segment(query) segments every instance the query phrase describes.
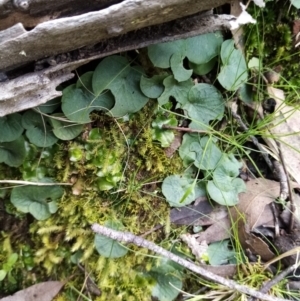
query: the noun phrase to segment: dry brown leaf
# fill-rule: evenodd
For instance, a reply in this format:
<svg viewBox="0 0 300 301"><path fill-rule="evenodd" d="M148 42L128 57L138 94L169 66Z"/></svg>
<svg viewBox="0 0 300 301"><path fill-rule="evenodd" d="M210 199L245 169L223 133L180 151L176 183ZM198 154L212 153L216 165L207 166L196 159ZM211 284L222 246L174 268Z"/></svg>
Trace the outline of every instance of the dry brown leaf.
<svg viewBox="0 0 300 301"><path fill-rule="evenodd" d="M204 231L198 234L197 235L197 239L198 243L205 241L209 244L218 241L223 240L229 238L231 234L230 231L230 222L228 216L226 216L219 220L217 220L209 227Z"/></svg>
<svg viewBox="0 0 300 301"><path fill-rule="evenodd" d="M274 126L268 130L280 141L281 145L282 154L284 158L286 167L287 167L288 171L298 184L300 184L300 153L299 149L300 145L300 122L299 124L300 116L300 112L299 108L297 108L285 105L284 100L284 95L283 91L270 86L269 85L268 90L269 96L275 99L277 103L276 108L276 114L273 122ZM275 154L278 154L277 146L274 140L270 139L265 139L269 146Z"/></svg>
<svg viewBox="0 0 300 301"><path fill-rule="evenodd" d="M172 223L179 225L192 225L206 217L211 213L213 209L212 205L208 202L206 198L202 198L198 201L197 201L193 204L178 208L173 208L170 212L170 219ZM212 222L211 220L209 224L213 223Z"/></svg>
<svg viewBox="0 0 300 301"><path fill-rule="evenodd" d="M247 188L247 192L239 194L239 204L234 208L230 209L233 227L237 227L239 239L244 249L249 249L254 254L260 255L262 259L267 261L274 257L274 255L264 241L255 235L251 233L253 229L262 225L270 224L272 217L270 210L267 205L275 200L279 196L280 190L280 184L277 182L261 178L257 179L251 179L246 184Z"/></svg>
<svg viewBox="0 0 300 301"><path fill-rule="evenodd" d="M164 149L165 153L168 158L172 157L173 155L180 146L182 142L183 132L176 132L175 137L170 146Z"/></svg>
<svg viewBox="0 0 300 301"><path fill-rule="evenodd" d="M233 278L237 273L237 266L233 264L226 265L214 266L209 265L199 264L199 266L206 270L211 272L215 274L216 275L227 278Z"/></svg>
<svg viewBox="0 0 300 301"><path fill-rule="evenodd" d="M54 297L58 294L61 289L65 284L65 282L55 281L47 281L49 282L45 282L33 285L14 294L14 295L10 296L0 299L0 301L31 301L35 300L40 301L52 301Z"/></svg>

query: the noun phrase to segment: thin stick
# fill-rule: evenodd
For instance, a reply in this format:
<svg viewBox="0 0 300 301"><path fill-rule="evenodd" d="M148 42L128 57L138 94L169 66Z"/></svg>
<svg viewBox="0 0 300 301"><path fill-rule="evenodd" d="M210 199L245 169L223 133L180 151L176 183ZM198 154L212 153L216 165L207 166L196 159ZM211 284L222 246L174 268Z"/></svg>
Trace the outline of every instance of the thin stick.
<svg viewBox="0 0 300 301"><path fill-rule="evenodd" d="M297 263L287 268L280 273L272 279L263 285L259 292L263 293L267 293L270 289L282 280L289 274L296 270L299 265L299 263Z"/></svg>
<svg viewBox="0 0 300 301"><path fill-rule="evenodd" d="M255 146L260 150L262 155L270 170L273 170L273 165L267 154L258 141L257 138L252 135L249 136ZM234 118L243 130L245 132L249 131L249 129L242 120L240 116L231 110L231 113Z"/></svg>
<svg viewBox="0 0 300 301"><path fill-rule="evenodd" d="M285 201L287 198L289 194L288 179L282 164L281 165L278 161L274 161L273 163L276 174L278 177L280 184L280 199L281 201Z"/></svg>
<svg viewBox="0 0 300 301"><path fill-rule="evenodd" d="M238 284L235 281L226 279L211 272L206 270L203 268L176 255L162 248L154 243L142 238L135 235L129 232L124 232L118 231L102 226L98 224L93 224L91 228L96 233L124 243L132 243L138 246L146 248L177 263L186 268L210 280L218 283L229 288L239 291L240 293L249 295L263 300L270 301L287 301L284 299L278 298L273 296L264 294L246 286Z"/></svg>
<svg viewBox="0 0 300 301"><path fill-rule="evenodd" d="M284 158L282 153L281 144L276 140L275 139L276 145L277 143L279 157L281 161L283 169L287 179L288 190L289 194L290 208L291 212L289 228L289 232L290 234L293 230L294 226L294 217L295 209L295 204L293 196L293 192L292 190L288 172L286 167Z"/></svg>
<svg viewBox="0 0 300 301"><path fill-rule="evenodd" d="M167 125L163 125L162 128L165 129L170 129L180 131L186 132L197 133L201 133L205 134L209 132L206 130L199 130L188 128L183 127L171 126Z"/></svg>
<svg viewBox="0 0 300 301"><path fill-rule="evenodd" d="M70 183L52 183L38 182L34 182L18 180L0 180L0 184L4 183L11 184L27 185L42 186L58 186L56 185L63 186L71 186L74 184Z"/></svg>
<svg viewBox="0 0 300 301"><path fill-rule="evenodd" d="M259 291L259 292L263 293L267 293L271 288L277 284L282 280L289 274L296 270L299 265L299 263L297 263L287 268L280 273L272 279L264 284ZM255 301L258 299L254 298L252 298L248 301Z"/></svg>

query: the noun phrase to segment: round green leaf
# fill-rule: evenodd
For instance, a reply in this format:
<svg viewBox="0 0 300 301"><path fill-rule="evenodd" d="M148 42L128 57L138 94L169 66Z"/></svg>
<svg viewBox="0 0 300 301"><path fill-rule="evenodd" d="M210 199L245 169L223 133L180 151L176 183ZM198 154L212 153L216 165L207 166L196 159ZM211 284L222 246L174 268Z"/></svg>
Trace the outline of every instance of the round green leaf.
<svg viewBox="0 0 300 301"><path fill-rule="evenodd" d="M220 50L223 39L221 32L216 32L214 33L209 33L193 37L186 39L187 46L186 49L186 56L188 57L189 61L193 63L198 65L207 63L215 57L219 55Z"/></svg>
<svg viewBox="0 0 300 301"><path fill-rule="evenodd" d="M193 202L197 198L201 196L205 196L206 194L205 189L202 182L198 183L194 186L194 179L188 178L184 176L176 175L171 175L164 179L162 186L162 192L166 198L171 207L181 207L189 204ZM187 195L188 189L190 191Z"/></svg>
<svg viewBox="0 0 300 301"><path fill-rule="evenodd" d="M156 298L161 301L171 301L175 299L179 294L182 287L182 275L180 271L179 271L171 265L166 263L161 263L158 267L152 268L148 274L157 282L152 289L152 296Z"/></svg>
<svg viewBox="0 0 300 301"><path fill-rule="evenodd" d="M38 106L36 109L41 112L47 114L53 113L55 110L61 106L61 97L57 97L43 104Z"/></svg>
<svg viewBox="0 0 300 301"><path fill-rule="evenodd" d="M26 154L24 138L21 135L19 138L11 142L6 142L0 143L0 163L4 163L8 165L13 167L17 167L20 166L25 158Z"/></svg>
<svg viewBox="0 0 300 301"><path fill-rule="evenodd" d="M217 61L217 57L216 57L214 58L213 58L209 61L206 63L201 64L197 64L190 62L189 65L190 68L193 69L193 72L198 75L205 75L211 71L214 67Z"/></svg>
<svg viewBox="0 0 300 301"><path fill-rule="evenodd" d="M237 204L238 204L239 199L238 198L238 194L233 190L228 191L224 191L220 189L215 185L213 181L208 181L207 186L207 190L211 198L216 202L222 205L227 206L233 206Z"/></svg>
<svg viewBox="0 0 300 301"><path fill-rule="evenodd" d="M76 87L76 88L80 88L84 90L90 91L92 93L93 90L92 85L93 71L89 71L80 76L81 77L77 80Z"/></svg>
<svg viewBox="0 0 300 301"><path fill-rule="evenodd" d="M217 187L224 191L236 190L235 189L235 188L233 180L234 179L239 175L239 170L242 166L242 164L236 160L234 156L231 154L229 155L223 154L223 156L214 172L213 173L213 180Z"/></svg>
<svg viewBox="0 0 300 301"><path fill-rule="evenodd" d="M163 80L168 76L164 75L155 75L151 78L147 78L143 76L141 77L140 86L142 92L148 97L154 99L159 97L162 93L164 89L163 82Z"/></svg>
<svg viewBox="0 0 300 301"><path fill-rule="evenodd" d="M176 81L174 77L174 76L171 75L164 79L163 84L165 88L164 92L162 94L158 99L159 104L162 105L166 104L169 100L171 96L175 98L177 102L178 102L182 105L183 105L187 102L188 94L190 90L193 86L193 83L191 79L181 82Z"/></svg>
<svg viewBox="0 0 300 301"><path fill-rule="evenodd" d="M96 95L98 95L106 90L110 90L115 99L115 104L109 113L115 117L121 117L127 114L137 112L147 103L148 99L141 91L140 86L141 75L143 74L142 69L135 67L131 67L127 59L117 55L108 57L101 61L99 65L95 69L92 82L93 90Z"/></svg>
<svg viewBox="0 0 300 301"><path fill-rule="evenodd" d="M197 121L204 125L208 125L210 121L216 119L221 120L223 117L225 107L223 98L220 92L213 86L209 84L201 83L197 84L191 88L188 94L188 100L182 108L187 111L187 115L193 120Z"/></svg>
<svg viewBox="0 0 300 301"><path fill-rule="evenodd" d="M11 197L11 202L16 208L22 212L26 213L30 213L38 220L44 220L48 218L52 213L55 213L57 209L56 204L53 203L63 195L64 190L59 186L21 186L12 188ZM42 182L52 183L53 181L49 179L43 178Z"/></svg>
<svg viewBox="0 0 300 301"><path fill-rule="evenodd" d="M53 127L53 132L55 136L61 140L71 140L78 136L83 130L84 126L80 124L76 124L61 120L52 118L50 118L50 121ZM53 117L59 117L63 119L64 115L60 113L50 115Z"/></svg>
<svg viewBox="0 0 300 301"><path fill-rule="evenodd" d="M188 166L193 163L196 159L197 151L191 149L192 142L193 143L200 143L200 139L198 135L186 133L186 134L183 135L183 138L181 146L179 148L179 154L181 158L183 161L184 166Z"/></svg>
<svg viewBox="0 0 300 301"><path fill-rule="evenodd" d="M66 117L70 120L80 124L88 123L91 121L89 115L92 111L97 110L102 110L107 111L112 107L114 103L114 99L111 93L107 92L99 95L100 96L95 96L89 91L85 89L77 88L75 84L69 86L63 90L62 103L62 110Z"/></svg>
<svg viewBox="0 0 300 301"><path fill-rule="evenodd" d="M170 66L170 62L171 56L175 53L181 54L185 54L185 50L186 46L185 40L178 40L170 42L169 42L153 45L148 46L148 55L150 59L154 66L162 68L169 68Z"/></svg>
<svg viewBox="0 0 300 301"><path fill-rule="evenodd" d="M174 75L174 77L178 82L182 82L188 80L191 76L193 72L192 70L188 70L183 67L183 61L184 57L180 54L178 53L174 53L171 58L170 62L171 66L171 69Z"/></svg>
<svg viewBox="0 0 300 301"><path fill-rule="evenodd" d="M58 141L57 137L55 137L50 126L49 127L48 125L43 128L38 127L36 128L32 128L26 131L26 135L30 142L34 144L39 147L47 147L51 146L57 142Z"/></svg>
<svg viewBox="0 0 300 301"><path fill-rule="evenodd" d="M23 128L21 122L21 115L17 113L13 114L12 114L2 117L0 117L0 130L1 128L0 135L0 143L3 142L9 142L15 140L19 137L20 137L24 129Z"/></svg>
<svg viewBox="0 0 300 301"><path fill-rule="evenodd" d="M227 40L223 42L221 49L221 58L223 66L222 65L221 71L218 76L218 80L223 87L229 91L233 91L237 90L240 86L246 82L248 78L247 69L247 65L244 57L242 53L239 49L235 49L233 40Z"/></svg>
<svg viewBox="0 0 300 301"><path fill-rule="evenodd" d="M202 170L212 170L216 168L222 157L222 153L221 151L211 138L207 137L204 137L200 139L200 143L198 142L193 142L190 146L190 150L195 152L196 154L196 158L194 162L194 165L198 168Z"/></svg>
<svg viewBox="0 0 300 301"><path fill-rule="evenodd" d="M235 251L229 248L228 243L229 245L229 240L225 240L221 241L212 243L208 246L207 252L209 260L210 265L215 265L213 266L228 264L235 264L237 263L236 256L237 255Z"/></svg>
<svg viewBox="0 0 300 301"><path fill-rule="evenodd" d="M96 249L100 255L101 255L108 258L117 258L125 256L127 254L128 250L118 242L108 237L102 235L96 234L95 237L95 245ZM121 229L123 225L119 222L111 221L109 221L105 223L106 228L107 227L117 230Z"/></svg>
<svg viewBox="0 0 300 301"><path fill-rule="evenodd" d="M57 142L58 140L54 135L51 126L47 123L49 122L48 118L43 117L42 115L31 110L25 113L22 117L22 124L23 126L26 130L26 135L30 142L34 144L39 147L47 147L51 146Z"/></svg>

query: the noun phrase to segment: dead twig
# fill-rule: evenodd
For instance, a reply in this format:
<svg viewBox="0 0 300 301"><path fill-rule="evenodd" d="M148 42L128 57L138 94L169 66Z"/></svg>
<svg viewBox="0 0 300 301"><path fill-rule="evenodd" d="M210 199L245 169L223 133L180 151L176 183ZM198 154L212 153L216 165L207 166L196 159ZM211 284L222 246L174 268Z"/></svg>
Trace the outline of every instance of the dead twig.
<svg viewBox="0 0 300 301"><path fill-rule="evenodd" d="M26 185L43 186L71 186L74 184L70 183L54 183L38 182L34 182L19 180L0 180L0 184L11 184ZM4 188L9 188L7 187L6 187Z"/></svg>
<svg viewBox="0 0 300 301"><path fill-rule="evenodd" d="M295 207L295 203L293 197L293 193L288 173L283 156L281 148L281 143L276 140L275 139L278 148L278 152L279 156L284 172L286 176L288 188L289 197L291 214L290 219L289 229L289 233L291 233L294 227L294 219Z"/></svg>
<svg viewBox="0 0 300 301"><path fill-rule="evenodd" d="M169 129L173 130L186 132L197 133L207 134L209 132L206 130L200 130L188 128L183 127L171 126L167 125L163 125L162 128L165 129Z"/></svg>
<svg viewBox="0 0 300 301"><path fill-rule="evenodd" d="M211 272L206 270L203 268L176 255L175 254L164 249L154 243L137 236L129 232L123 232L115 230L102 226L98 224L93 224L91 228L96 233L124 243L132 243L138 246L146 248L177 263L186 268L210 280L232 289L238 291L243 294L249 295L262 300L271 301L287 301L284 299L278 298L270 295L264 294L253 289L249 287L236 283L235 281L226 279Z"/></svg>
<svg viewBox="0 0 300 301"><path fill-rule="evenodd" d="M287 268L280 273L272 279L264 284L259 291L261 293L267 293L271 288L277 284L282 280L288 275L298 268L298 267L300 264L300 263L297 263ZM250 298L249 301L255 301L258 299L254 298Z"/></svg>
<svg viewBox="0 0 300 301"><path fill-rule="evenodd" d="M280 199L281 201L285 201L287 198L289 194L288 181L287 176L284 170L283 165L278 162L279 161L274 161L273 163L275 171L280 183Z"/></svg>

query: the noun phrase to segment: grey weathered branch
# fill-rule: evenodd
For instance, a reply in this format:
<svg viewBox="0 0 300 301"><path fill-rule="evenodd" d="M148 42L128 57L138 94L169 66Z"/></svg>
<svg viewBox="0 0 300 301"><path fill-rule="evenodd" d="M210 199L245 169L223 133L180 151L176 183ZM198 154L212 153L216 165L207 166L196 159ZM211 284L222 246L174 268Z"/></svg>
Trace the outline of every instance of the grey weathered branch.
<svg viewBox="0 0 300 301"><path fill-rule="evenodd" d="M287 301L284 299L278 298L270 295L264 294L244 285L240 285L234 281L226 279L211 272L206 270L203 268L168 251L164 249L152 242L137 236L129 232L124 232L118 231L102 226L98 224L93 224L92 229L95 233L106 236L112 239L125 243L132 243L138 246L146 248L177 263L186 268L208 279L218 283L229 288L240 292L241 293L252 296L259 299L269 301Z"/></svg>
<svg viewBox="0 0 300 301"><path fill-rule="evenodd" d="M51 64L58 64L44 70L24 75L6 82L0 82L0 116L4 116L8 114L35 107L48 101L53 98L61 96L61 91L56 91L56 87L63 82L68 80L74 76L72 71L92 60L116 53L144 47L155 43L171 41L177 39L190 37L205 33L229 28L229 19L232 17L228 15L205 15L200 16L196 15L177 20L172 22L172 26L168 23L154 26L150 28L146 28L117 37L102 41L98 46L93 48L87 47L75 52L77 54L71 53L69 59L64 55L60 55L50 58ZM146 37L145 41L140 39L141 36ZM61 62L63 56L65 58L66 62Z"/></svg>
<svg viewBox="0 0 300 301"><path fill-rule="evenodd" d="M157 24L159 24L194 14L201 11L205 11L228 2L230 0L163 0L153 0L149 1L139 0L127 0L98 11L94 11L75 16L47 21L37 25L35 28L9 40L5 39L0 44L0 70L4 71L12 69L16 67L42 58L67 52L89 45L93 45L105 39L124 34L128 32ZM29 6L28 10L30 10L30 1Z"/></svg>

